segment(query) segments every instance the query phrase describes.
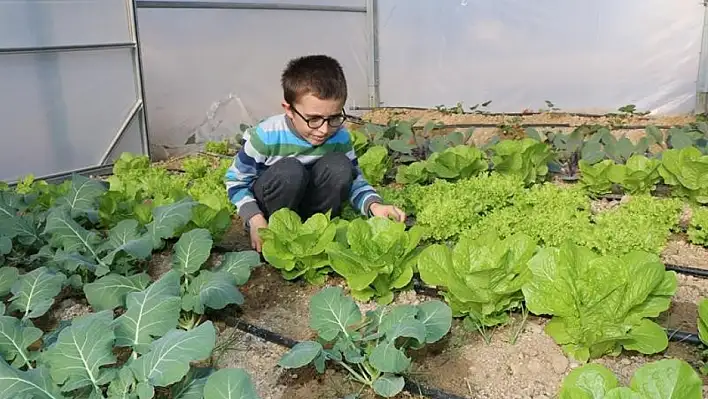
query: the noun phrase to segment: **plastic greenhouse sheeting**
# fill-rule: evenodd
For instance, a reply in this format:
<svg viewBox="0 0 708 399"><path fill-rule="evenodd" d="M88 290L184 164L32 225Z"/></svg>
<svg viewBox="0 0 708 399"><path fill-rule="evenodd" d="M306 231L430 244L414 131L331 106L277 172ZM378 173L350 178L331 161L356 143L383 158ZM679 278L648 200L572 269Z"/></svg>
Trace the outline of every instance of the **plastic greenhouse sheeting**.
<svg viewBox="0 0 708 399"><path fill-rule="evenodd" d="M433 1L379 0L379 23L381 99L386 105L431 106L442 104L449 106L463 100L466 107L492 99L488 109L494 111L518 111L545 107L544 100L549 100L564 110L587 111L611 111L628 104L635 104L638 109L668 114L690 112L694 107L704 9L702 1L686 0L542 0L532 1L510 0L458 0Z"/></svg>
<svg viewBox="0 0 708 399"><path fill-rule="evenodd" d="M126 132L109 152L112 143L141 96L138 87L134 56L131 15L127 0L75 0L70 2L54 0L50 1L20 1L0 2L0 107L0 129L3 133L3 145L0 149L0 180L12 182L29 174L39 177L68 173L101 165L105 153L107 163L123 151L143 153L141 119L135 119ZM92 46L79 51L57 48L69 46ZM108 50L99 46L115 46Z"/></svg>
<svg viewBox="0 0 708 399"><path fill-rule="evenodd" d="M138 20L143 58L145 84L152 152L157 159L181 153L190 149L187 143L232 136L238 132L240 123L252 124L273 113L281 112L282 91L280 87L280 75L288 60L305 54L324 53L334 56L342 63L348 80L349 100L347 105L368 105L367 68L367 39L365 13L341 12L223 9L146 9L138 8Z"/></svg>

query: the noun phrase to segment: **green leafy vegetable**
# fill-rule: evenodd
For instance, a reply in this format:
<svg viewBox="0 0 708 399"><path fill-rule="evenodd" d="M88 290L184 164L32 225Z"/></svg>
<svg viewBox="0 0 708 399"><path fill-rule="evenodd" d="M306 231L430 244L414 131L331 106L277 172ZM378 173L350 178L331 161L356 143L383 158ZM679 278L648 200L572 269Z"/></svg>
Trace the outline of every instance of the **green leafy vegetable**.
<svg viewBox="0 0 708 399"><path fill-rule="evenodd" d="M526 138L521 140L503 140L491 147L494 170L501 174L511 174L519 177L528 185L539 181L545 178L549 171L548 164L553 158L553 154L548 145L530 138Z"/></svg>
<svg viewBox="0 0 708 399"><path fill-rule="evenodd" d="M390 165L390 160L387 148L379 145L370 147L359 159L359 165L366 180L373 185L377 185L381 183Z"/></svg>
<svg viewBox="0 0 708 399"><path fill-rule="evenodd" d="M666 270L657 255L636 251L623 256L599 256L589 249L567 242L559 248L543 248L528 262L533 278L522 288L528 309L536 315L547 314L554 316L544 330L570 355L581 362L607 354L619 354L623 348L646 354L658 353L668 347L668 339L664 329L649 319L668 309L677 286L676 273Z"/></svg>
<svg viewBox="0 0 708 399"><path fill-rule="evenodd" d="M412 305L400 305L392 307L379 307L363 316L353 300L343 295L342 289L338 287L326 287L310 299L310 327L318 332L318 340L300 342L281 358L279 365L285 368L300 368L312 363L319 373L324 373L327 361L332 361L346 370L354 380L372 389L379 395L385 397L393 397L401 391L404 385L403 375L407 373L412 360L406 355L406 349L420 349L426 344L437 342L449 332L452 320L451 310L442 301L428 301L416 306Z"/></svg>
<svg viewBox="0 0 708 399"><path fill-rule="evenodd" d="M496 235L488 234L477 240L463 238L451 249L444 245L436 244L426 248L418 259L418 268L422 279L426 284L444 288L443 295L451 307L454 316L466 316L475 325L489 327L507 322L509 317L507 312L520 306L523 300L522 287L532 277L527 265L536 250L536 241L525 235L519 233L501 241Z"/></svg>
<svg viewBox="0 0 708 399"><path fill-rule="evenodd" d="M702 381L699 376L687 362L679 359L663 359L645 364L637 369L632 377L629 387L621 387L618 378L606 367L600 364L587 364L573 370L569 374L564 380L559 393L559 399L593 399L597 398L618 399L702 399Z"/></svg>
<svg viewBox="0 0 708 399"><path fill-rule="evenodd" d="M669 149L663 152L661 164L658 170L665 183L674 189L673 193L678 196L683 198L687 198L699 204L708 204L708 155L703 155L696 147L686 147L680 150L676 149Z"/></svg>
<svg viewBox="0 0 708 399"><path fill-rule="evenodd" d="M334 239L337 232L337 227L330 219L329 213L325 214L315 214L303 223L299 215L295 212L287 208L283 208L270 215L268 228L262 229L259 233L263 240L263 256L268 263L280 270L284 278L292 280L302 275L309 283L320 284L324 283L325 276L330 272L328 259L325 249Z"/></svg>
<svg viewBox="0 0 708 399"><path fill-rule="evenodd" d="M396 222L386 218L375 217L367 220L357 219L349 223L346 234L347 243L333 242L327 246L326 252L330 259L332 268L339 274L345 278L355 297L360 300L368 300L373 296L382 304L390 303L393 299L393 290L403 288L409 284L413 276L416 257L419 252L417 248L422 236L422 228L415 226L407 231L404 223Z"/></svg>

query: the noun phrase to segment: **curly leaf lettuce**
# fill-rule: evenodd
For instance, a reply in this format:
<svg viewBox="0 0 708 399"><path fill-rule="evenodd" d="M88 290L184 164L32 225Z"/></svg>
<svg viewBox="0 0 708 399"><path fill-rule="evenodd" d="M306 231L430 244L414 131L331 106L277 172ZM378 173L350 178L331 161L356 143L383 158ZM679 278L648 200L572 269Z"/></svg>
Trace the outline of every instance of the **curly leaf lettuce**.
<svg viewBox="0 0 708 399"><path fill-rule="evenodd" d="M325 251L326 246L333 241L337 232L337 225L330 220L329 214L315 214L303 223L299 215L290 209L282 208L271 215L268 228L262 229L259 233L264 240L262 251L265 260L270 264L281 271L284 278L290 280L303 276L309 283L318 284L324 283L325 275L329 273L329 260Z"/></svg>
<svg viewBox="0 0 708 399"><path fill-rule="evenodd" d="M528 309L536 315L549 314L554 318L546 325L546 331L569 355L582 362L608 354L618 355L624 349L637 351L644 354L653 354L664 350L668 345L668 339L664 329L649 319L668 309L677 286L676 273L671 271L666 271L658 256L644 252L634 251L621 257L596 255L591 249L566 242L559 248L545 247L528 262L533 278L522 288Z"/></svg>
<svg viewBox="0 0 708 399"><path fill-rule="evenodd" d="M390 303L393 299L393 290L402 288L409 284L413 276L415 262L420 251L417 247L422 237L422 228L415 226L407 232L404 224L384 218L375 217L367 220L359 219L351 221L348 226L346 235L347 243L333 242L327 246L326 251L331 261L331 265L335 272L344 277L352 290L352 295L358 299L366 301L375 296L378 302L384 304Z"/></svg>
<svg viewBox="0 0 708 399"><path fill-rule="evenodd" d="M519 306L523 300L521 288L532 277L527 265L536 250L536 241L524 234L516 234L502 241L496 235L490 234L475 240L463 237L452 250L444 245L436 244L426 248L418 258L418 268L422 280L427 284L444 288L443 296L450 305L455 317L466 316L476 325L489 327L505 323L510 319L506 311Z"/></svg>

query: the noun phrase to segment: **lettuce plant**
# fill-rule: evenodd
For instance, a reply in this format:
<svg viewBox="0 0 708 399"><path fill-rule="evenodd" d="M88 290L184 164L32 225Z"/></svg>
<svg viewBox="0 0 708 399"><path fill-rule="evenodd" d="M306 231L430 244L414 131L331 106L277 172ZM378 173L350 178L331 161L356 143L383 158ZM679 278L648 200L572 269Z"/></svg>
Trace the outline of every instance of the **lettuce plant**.
<svg viewBox="0 0 708 399"><path fill-rule="evenodd" d="M379 145L371 147L357 160L364 176L371 185L379 185L383 180L389 168L391 161L386 147Z"/></svg>
<svg viewBox="0 0 708 399"><path fill-rule="evenodd" d="M327 287L312 297L310 303L310 327L317 332L317 339L313 341L304 341L297 344L279 360L279 365L284 368L293 369L300 368L312 363L319 373L324 373L327 362L332 362L348 371L352 379L372 389L379 395L385 397L393 397L400 393L405 384L404 377L412 362L405 352L409 349L419 349L428 344L438 342L450 331L452 319L451 310L444 302L435 300L427 301L417 305L400 305L389 307L379 307L363 316L353 299L344 295L341 287Z"/></svg>
<svg viewBox="0 0 708 399"><path fill-rule="evenodd" d="M694 147L686 147L680 150L676 149L669 149L662 152L662 160L658 171L666 184L673 187L673 194L680 197L689 199L700 204L708 204L708 155L703 155L700 150Z"/></svg>
<svg viewBox="0 0 708 399"><path fill-rule="evenodd" d="M527 138L520 140L503 140L491 147L494 170L502 174L511 174L519 177L528 185L543 180L549 171L548 164L553 159L554 155L550 148L547 144L531 138Z"/></svg>
<svg viewBox="0 0 708 399"><path fill-rule="evenodd" d="M708 208L702 207L693 207L691 220L687 231L688 239L691 243L708 247Z"/></svg>
<svg viewBox="0 0 708 399"><path fill-rule="evenodd" d="M426 284L439 287L443 290L442 294L451 307L454 317L467 317L474 326L491 327L508 322L508 311L520 306L523 301L522 286L528 282L531 276L527 263L536 250L536 242L525 234L517 234L503 240L491 233L476 240L462 238L452 249L440 244L431 245L424 250L418 259L418 268L421 278Z"/></svg>
<svg viewBox="0 0 708 399"><path fill-rule="evenodd" d="M379 217L365 219L357 219L350 222L346 231L346 243L332 242L327 246L326 251L334 271L346 279L354 297L363 301L369 300L373 295L379 303L385 304L393 301L393 290L403 288L409 284L413 276L416 258L420 251L418 245L421 239L423 228L415 226L406 232L406 224Z"/></svg>
<svg viewBox="0 0 708 399"><path fill-rule="evenodd" d="M625 164L616 164L610 167L609 177L612 182L619 184L626 193L633 194L648 194L656 188L656 184L660 181L659 168L661 163L658 159L648 158L643 155L634 154L630 157Z"/></svg>
<svg viewBox="0 0 708 399"><path fill-rule="evenodd" d="M266 261L274 267L280 270L285 279L292 280L301 276L311 284L323 284L326 276L331 270L329 266L330 262L325 249L334 239L337 233L337 225L330 220L329 214L315 214L303 223L299 215L295 212L287 208L283 208L270 215L268 228L262 229L259 233L263 240L262 254Z"/></svg>
<svg viewBox="0 0 708 399"><path fill-rule="evenodd" d="M581 174L580 181L580 185L591 194L596 195L602 195L612 192L613 182L610 178L610 172L615 164L612 160L603 160L594 164L589 163L585 160L579 160L578 165Z"/></svg>
<svg viewBox="0 0 708 399"><path fill-rule="evenodd" d="M433 177L448 180L452 180L463 179L473 177L484 171L488 170L489 166L484 153L475 147L464 145L458 145L453 147L448 148L441 152L434 152L425 162L425 168Z"/></svg>
<svg viewBox="0 0 708 399"><path fill-rule="evenodd" d="M558 399L598 399L602 398L611 399L702 399L703 382L697 372L685 361L678 359L663 359L645 364L636 370L628 387L620 386L620 382L613 372L605 366L600 364L587 364L573 370L565 377L558 395Z"/></svg>
<svg viewBox="0 0 708 399"><path fill-rule="evenodd" d="M649 319L658 316L668 309L677 287L676 272L666 271L658 256L644 252L636 251L623 256L597 255L591 249L573 244L568 241L558 248L548 247L542 249L530 260L529 265L533 277L522 289L529 312L538 315L546 314L554 316L544 329L570 356L582 362L608 354L617 355L624 349L637 351L644 354L659 353L668 347L668 340L665 329Z"/></svg>

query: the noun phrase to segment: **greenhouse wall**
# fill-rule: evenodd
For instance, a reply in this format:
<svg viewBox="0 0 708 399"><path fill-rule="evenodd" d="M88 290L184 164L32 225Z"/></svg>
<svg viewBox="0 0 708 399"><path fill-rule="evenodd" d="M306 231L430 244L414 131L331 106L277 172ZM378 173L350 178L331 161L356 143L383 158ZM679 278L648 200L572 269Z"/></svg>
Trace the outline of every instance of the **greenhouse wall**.
<svg viewBox="0 0 708 399"><path fill-rule="evenodd" d="M340 59L349 80L350 96L347 107L365 110L371 105L432 107L462 102L465 107L491 100L488 111L515 111L546 108L545 99L565 111L608 112L628 104L659 114L687 113L694 111L705 6L698 1L676 0L573 1L465 0L412 1L408 0L288 1L262 1L257 4L232 1L138 1L138 17L145 63L146 95L154 154L159 158L190 151L201 141L234 135L241 123L251 124L281 110L280 74L288 59L305 54L328 53ZM304 10L316 7L331 7L329 11ZM377 29L376 41L370 41L372 27ZM371 103L372 90L379 96Z"/></svg>
<svg viewBox="0 0 708 399"><path fill-rule="evenodd" d="M0 2L0 126L3 132L3 144L0 148L0 180L11 182L30 174L38 178L50 178L76 172L95 170L110 164L123 151L147 153L145 118L143 110L133 2L129 0L80 0L54 1L20 1Z"/></svg>
<svg viewBox="0 0 708 399"><path fill-rule="evenodd" d="M260 9L241 8L241 3L230 2L138 1L138 20L145 68L146 92L152 148L157 159L180 154L193 148L188 143L201 142L206 139L233 136L238 130L241 123L252 124L270 114L281 111L280 74L289 59L308 53L327 53L337 58L342 64L348 80L349 96L347 107L368 105L366 8L364 1L311 1L307 4L290 2L293 8L323 8L323 10L287 9L288 2L280 0L249 5Z"/></svg>

